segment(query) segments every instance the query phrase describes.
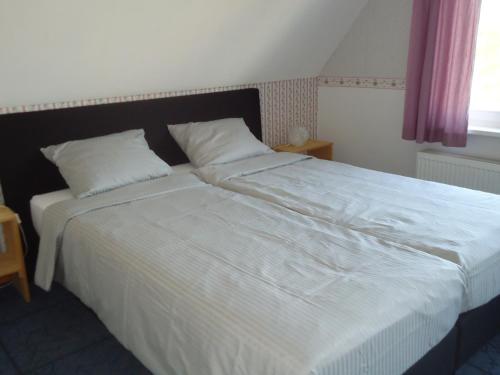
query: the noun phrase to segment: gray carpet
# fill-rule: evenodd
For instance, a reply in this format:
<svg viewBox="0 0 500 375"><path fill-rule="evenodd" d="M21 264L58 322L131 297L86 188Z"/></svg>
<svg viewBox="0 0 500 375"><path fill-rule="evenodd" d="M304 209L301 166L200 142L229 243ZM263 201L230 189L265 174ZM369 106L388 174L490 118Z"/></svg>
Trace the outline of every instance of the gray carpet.
<svg viewBox="0 0 500 375"><path fill-rule="evenodd" d="M94 313L82 304L77 298L56 283L51 293L46 293L37 287L32 287L32 303L25 304L14 288L8 287L0 290L0 375L22 374L90 374L94 375L105 374L151 374L148 370L110 334ZM457 375L500 374L500 334L483 348L458 371Z"/></svg>

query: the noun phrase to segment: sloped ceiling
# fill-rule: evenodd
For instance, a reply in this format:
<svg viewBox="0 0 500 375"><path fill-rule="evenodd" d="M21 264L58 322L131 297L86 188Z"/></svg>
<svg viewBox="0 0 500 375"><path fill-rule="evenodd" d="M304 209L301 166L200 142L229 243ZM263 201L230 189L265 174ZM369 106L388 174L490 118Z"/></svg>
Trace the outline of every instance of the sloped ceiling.
<svg viewBox="0 0 500 375"><path fill-rule="evenodd" d="M409 42L411 19L413 0L370 0L353 23L349 31L340 43L323 69L321 75L330 76L343 76L389 78L404 78L406 74L406 67Z"/></svg>
<svg viewBox="0 0 500 375"><path fill-rule="evenodd" d="M368 0L107 0L69 1L65 0L0 0L0 107L87 98L160 91L179 90L317 76Z"/></svg>

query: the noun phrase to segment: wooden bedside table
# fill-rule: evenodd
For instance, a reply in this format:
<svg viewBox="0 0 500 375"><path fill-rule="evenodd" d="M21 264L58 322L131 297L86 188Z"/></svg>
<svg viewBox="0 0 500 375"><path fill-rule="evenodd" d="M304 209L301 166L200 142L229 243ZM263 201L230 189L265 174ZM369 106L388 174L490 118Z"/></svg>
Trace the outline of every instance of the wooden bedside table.
<svg viewBox="0 0 500 375"><path fill-rule="evenodd" d="M302 146L295 146L287 144L275 146L273 149L278 152L283 152L300 153L309 155L320 159L329 160L333 160L333 143L328 141L314 140L310 139Z"/></svg>
<svg viewBox="0 0 500 375"><path fill-rule="evenodd" d="M5 206L0 205L0 227L3 227L4 241L6 247L6 251L0 253L0 285L13 280L15 285L22 295L26 302L30 302L30 294L27 276L25 267L23 250L21 240L18 219L15 213Z"/></svg>

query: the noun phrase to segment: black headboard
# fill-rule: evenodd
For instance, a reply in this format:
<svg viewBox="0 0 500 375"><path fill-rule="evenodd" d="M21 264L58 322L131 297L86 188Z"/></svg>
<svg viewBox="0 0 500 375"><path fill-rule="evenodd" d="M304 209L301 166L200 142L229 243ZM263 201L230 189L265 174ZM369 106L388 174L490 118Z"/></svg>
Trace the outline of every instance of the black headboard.
<svg viewBox="0 0 500 375"><path fill-rule="evenodd" d="M42 147L71 140L93 137L131 129L144 128L147 141L156 154L171 165L187 162L187 158L170 135L165 125L170 124L212 120L233 117L243 117L247 125L257 138L262 139L259 97L259 92L256 88L232 91L110 104L3 115L0 116L0 179L6 204L21 216L31 247L37 247L37 237L32 224L29 203L32 196L65 188L67 186L55 166L45 159L39 150ZM28 260L29 267L33 265L34 257Z"/></svg>

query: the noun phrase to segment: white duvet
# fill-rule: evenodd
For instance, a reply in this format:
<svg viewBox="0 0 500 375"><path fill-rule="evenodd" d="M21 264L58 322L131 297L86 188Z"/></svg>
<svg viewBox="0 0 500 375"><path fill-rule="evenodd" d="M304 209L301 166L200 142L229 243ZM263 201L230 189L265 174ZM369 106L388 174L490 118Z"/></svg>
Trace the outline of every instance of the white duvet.
<svg viewBox="0 0 500 375"><path fill-rule="evenodd" d="M454 262L462 267L467 277L467 292L464 310L470 310L483 304L500 294L500 196L456 187L359 168L345 164L316 159L301 155L285 153L276 153L220 165L201 168L196 173L208 182L238 192L267 200L304 214L372 236L404 245Z"/></svg>
<svg viewBox="0 0 500 375"><path fill-rule="evenodd" d="M50 288L55 268L60 281L94 310L114 335L156 374L232 375L355 374L362 373L390 375L402 373L442 339L453 326L460 310L463 291L463 276L456 264L389 244L380 239L292 212L277 205L202 183L193 175L174 175L82 199L62 202L49 207L44 215L35 283L46 289Z"/></svg>

